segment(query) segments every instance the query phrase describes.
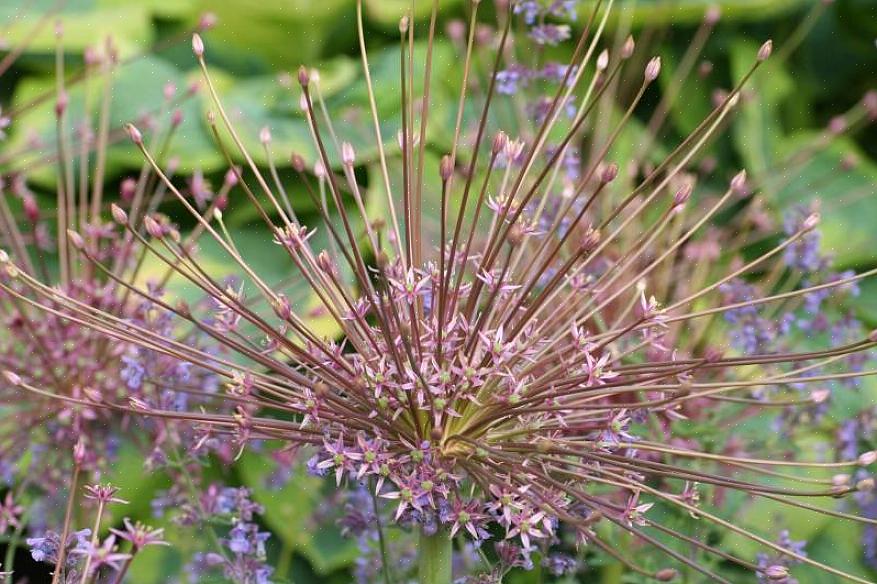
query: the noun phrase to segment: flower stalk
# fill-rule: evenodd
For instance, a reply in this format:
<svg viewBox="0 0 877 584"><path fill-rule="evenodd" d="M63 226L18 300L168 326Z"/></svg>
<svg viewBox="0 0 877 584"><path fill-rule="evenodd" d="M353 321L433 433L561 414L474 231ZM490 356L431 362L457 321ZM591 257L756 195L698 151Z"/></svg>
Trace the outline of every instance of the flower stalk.
<svg viewBox="0 0 877 584"><path fill-rule="evenodd" d="M418 548L418 583L423 584L450 584L452 580L452 547L453 541L446 530L441 529L430 535L421 529Z"/></svg>

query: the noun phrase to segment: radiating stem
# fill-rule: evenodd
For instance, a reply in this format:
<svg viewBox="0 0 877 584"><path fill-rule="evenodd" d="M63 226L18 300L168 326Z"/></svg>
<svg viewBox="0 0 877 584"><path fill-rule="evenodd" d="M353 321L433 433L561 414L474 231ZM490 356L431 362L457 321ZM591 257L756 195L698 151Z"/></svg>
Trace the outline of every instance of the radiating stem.
<svg viewBox="0 0 877 584"><path fill-rule="evenodd" d="M446 531L440 530L431 536L421 531L418 548L419 561L418 580L419 584L450 584L452 580L452 540Z"/></svg>

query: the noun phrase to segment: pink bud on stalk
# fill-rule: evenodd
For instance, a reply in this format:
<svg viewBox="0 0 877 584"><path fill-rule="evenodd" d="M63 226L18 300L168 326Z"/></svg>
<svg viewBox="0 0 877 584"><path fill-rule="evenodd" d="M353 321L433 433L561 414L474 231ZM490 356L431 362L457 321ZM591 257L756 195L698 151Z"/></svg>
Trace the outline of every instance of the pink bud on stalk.
<svg viewBox="0 0 877 584"><path fill-rule="evenodd" d="M342 162L345 166L352 167L355 161L355 151L352 145L348 142L344 142L341 146Z"/></svg>
<svg viewBox="0 0 877 584"><path fill-rule="evenodd" d="M81 250L85 248L85 243L81 235L72 229L67 229L67 236L71 244L75 249Z"/></svg>
<svg viewBox="0 0 877 584"><path fill-rule="evenodd" d="M454 168L453 162L448 154L442 157L440 164L440 177L443 182L447 182L451 177L453 173Z"/></svg>
<svg viewBox="0 0 877 584"><path fill-rule="evenodd" d="M195 33L192 37L192 49L195 56L199 59L203 57L204 51L204 45L203 40L199 34Z"/></svg>
<svg viewBox="0 0 877 584"><path fill-rule="evenodd" d="M772 40L768 40L760 47L757 54L757 58L758 62L763 62L767 60L770 56L772 52L772 46L773 48Z"/></svg>
<svg viewBox="0 0 877 584"><path fill-rule="evenodd" d="M128 223L128 216L126 212L119 206L114 203L111 206L111 213L113 217L116 222L123 225Z"/></svg>
<svg viewBox="0 0 877 584"><path fill-rule="evenodd" d="M22 380L20 376L13 372L8 370L4 370L3 373L4 376L9 383L15 386L19 386L22 384Z"/></svg>
<svg viewBox="0 0 877 584"><path fill-rule="evenodd" d="M130 139L137 145L141 145L143 142L143 138L141 132L137 129L138 128L129 122L125 127L126 132L127 132Z"/></svg>
<svg viewBox="0 0 877 584"><path fill-rule="evenodd" d="M649 83L655 80L659 76L661 68L661 57L653 57L648 63L645 69L645 80Z"/></svg>

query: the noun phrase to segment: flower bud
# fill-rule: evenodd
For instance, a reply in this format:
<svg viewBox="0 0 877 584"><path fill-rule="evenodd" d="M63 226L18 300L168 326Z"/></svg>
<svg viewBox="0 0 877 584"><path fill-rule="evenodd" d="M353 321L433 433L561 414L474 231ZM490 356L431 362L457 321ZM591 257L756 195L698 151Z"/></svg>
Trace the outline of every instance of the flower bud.
<svg viewBox="0 0 877 584"><path fill-rule="evenodd" d="M619 168L617 164L613 162L605 166L602 170L600 174L600 179L602 183L607 184L615 180L618 174Z"/></svg>
<svg viewBox="0 0 877 584"><path fill-rule="evenodd" d="M233 187L239 183L238 172L235 168L231 168L224 174L224 184L229 187Z"/></svg>
<svg viewBox="0 0 877 584"><path fill-rule="evenodd" d="M14 386L20 386L22 383L20 376L13 372L8 370L4 370L3 374L7 381Z"/></svg>
<svg viewBox="0 0 877 584"><path fill-rule="evenodd" d="M127 132L130 139L137 145L141 145L143 141L142 134L133 124L129 123L125 127L126 132Z"/></svg>
<svg viewBox="0 0 877 584"><path fill-rule="evenodd" d="M84 441L80 437L74 446L73 451L73 458L75 465L81 465L85 461L86 455L86 451Z"/></svg>
<svg viewBox="0 0 877 584"><path fill-rule="evenodd" d="M171 101L176 93L176 88L175 84L171 82L167 82L163 87L163 96L166 101Z"/></svg>
<svg viewBox="0 0 877 584"><path fill-rule="evenodd" d="M603 71L607 69L609 62L609 55L608 50L604 49L598 56L596 63L596 69L599 71Z"/></svg>
<svg viewBox="0 0 877 584"><path fill-rule="evenodd" d="M759 49L757 54L757 58L758 62L763 62L769 58L772 52L772 40L767 40Z"/></svg>
<svg viewBox="0 0 877 584"><path fill-rule="evenodd" d="M118 223L123 225L128 223L128 216L126 212L119 206L114 203L111 206L111 213L114 220Z"/></svg>
<svg viewBox="0 0 877 584"><path fill-rule="evenodd" d="M276 300L272 302L275 313L281 320L288 320L291 316L292 312L290 304L287 297L282 294L278 294Z"/></svg>
<svg viewBox="0 0 877 584"><path fill-rule="evenodd" d="M714 4L714 5L709 6L704 16L704 21L707 25L712 26L718 23L721 16L721 11L720 6Z"/></svg>
<svg viewBox="0 0 877 584"><path fill-rule="evenodd" d="M56 116L60 118L64 113L69 103L69 97L66 91L61 91L57 98L55 106L55 112Z"/></svg>
<svg viewBox="0 0 877 584"><path fill-rule="evenodd" d="M310 82L310 75L306 67L302 66L299 67L298 74L298 81L300 85L304 88L308 86Z"/></svg>
<svg viewBox="0 0 877 584"><path fill-rule="evenodd" d="M497 155L505 148L508 141L508 137L506 133L502 131L499 131L494 138L492 146L492 154Z"/></svg>
<svg viewBox="0 0 877 584"><path fill-rule="evenodd" d="M517 247L524 239L524 231L521 226L517 222L511 226L508 232L507 239L508 243L513 247Z"/></svg>
<svg viewBox="0 0 877 584"><path fill-rule="evenodd" d="M183 120L183 114L182 109L176 108L172 114L171 119L171 125L175 128L180 126Z"/></svg>
<svg viewBox="0 0 877 584"><path fill-rule="evenodd" d="M655 575L655 579L660 582L669 582L673 580L677 577L678 573L676 569L670 568L666 568L658 571Z"/></svg>
<svg viewBox="0 0 877 584"><path fill-rule="evenodd" d="M449 155L444 155L441 160L439 171L442 182L447 182L451 177L453 173L454 167L453 161Z"/></svg>
<svg viewBox="0 0 877 584"><path fill-rule="evenodd" d="M809 231L815 228L820 222L821 217L819 213L814 212L807 217L802 224L802 231Z"/></svg>
<svg viewBox="0 0 877 584"><path fill-rule="evenodd" d="M831 396L831 391L827 389L819 389L811 392L810 398L814 404L819 404L823 403Z"/></svg>
<svg viewBox="0 0 877 584"><path fill-rule="evenodd" d="M293 168L296 172L301 173L305 171L306 167L306 163L304 159L300 154L296 153L292 153L291 158L291 164Z"/></svg>
<svg viewBox="0 0 877 584"><path fill-rule="evenodd" d="M868 341L873 343L877 343L877 329L875 329L870 332L868 336Z"/></svg>
<svg viewBox="0 0 877 584"><path fill-rule="evenodd" d="M648 63L645 69L644 77L647 83L654 81L659 76L661 68L661 57L653 57Z"/></svg>
<svg viewBox="0 0 877 584"><path fill-rule="evenodd" d="M40 212L36 200L33 196L25 196L22 200L23 209L28 220L32 223L37 223L40 216Z"/></svg>
<svg viewBox="0 0 877 584"><path fill-rule="evenodd" d="M779 565L771 565L764 570L764 574L768 581L781 581L786 580L789 576L789 570L785 566Z"/></svg>
<svg viewBox="0 0 877 584"><path fill-rule="evenodd" d="M861 466L868 466L872 464L877 461L877 451L869 451L860 455L858 459L858 464Z"/></svg>
<svg viewBox="0 0 877 584"><path fill-rule="evenodd" d="M406 15L400 19L399 25L399 29L400 33L404 34L408 32L409 26L409 17Z"/></svg>
<svg viewBox="0 0 877 584"><path fill-rule="evenodd" d="M270 129L266 126L260 130L259 137L260 141L263 145L267 145L272 141L272 137Z"/></svg>
<svg viewBox="0 0 877 584"><path fill-rule="evenodd" d="M730 187L734 192L740 196L745 196L748 191L746 185L746 181L747 175L745 170L740 170L732 179L730 183Z"/></svg>
<svg viewBox="0 0 877 584"><path fill-rule="evenodd" d="M858 481L856 484L856 490L860 492L870 492L874 490L875 484L874 479L869 477Z"/></svg>
<svg viewBox="0 0 877 584"><path fill-rule="evenodd" d="M314 174L317 178L322 179L326 178L327 174L326 169L322 161L319 160L314 163Z"/></svg>
<svg viewBox="0 0 877 584"><path fill-rule="evenodd" d="M200 17L198 23L198 29L202 31L206 31L211 29L215 27L218 21L218 18L216 14L212 12L204 12Z"/></svg>
<svg viewBox="0 0 877 584"><path fill-rule="evenodd" d="M321 270L327 273L332 273L334 270L334 266L332 261L328 253L324 250L318 254L316 263Z"/></svg>
<svg viewBox="0 0 877 584"><path fill-rule="evenodd" d="M148 234L155 238L162 238L164 234L161 225L151 216L148 215L144 217L144 225Z"/></svg>
<svg viewBox="0 0 877 584"><path fill-rule="evenodd" d="M683 206L689 199L693 189L693 185L690 183L685 183L678 189L674 196L673 207L676 208Z"/></svg>
<svg viewBox="0 0 877 584"><path fill-rule="evenodd" d="M621 53L621 58L625 60L629 58L633 55L635 48L635 42L632 36L633 35L629 35L622 46Z"/></svg>
<svg viewBox="0 0 877 584"><path fill-rule="evenodd" d="M203 40L199 34L195 33L192 37L192 49L195 56L199 59L203 57L204 51L204 45Z"/></svg>
<svg viewBox="0 0 877 584"><path fill-rule="evenodd" d="M348 142L343 142L341 148L342 162L345 166L352 167L355 161L355 151L352 145Z"/></svg>
<svg viewBox="0 0 877 584"><path fill-rule="evenodd" d="M67 229L67 236L72 246L77 249L80 250L84 249L85 243L82 236L72 229Z"/></svg>

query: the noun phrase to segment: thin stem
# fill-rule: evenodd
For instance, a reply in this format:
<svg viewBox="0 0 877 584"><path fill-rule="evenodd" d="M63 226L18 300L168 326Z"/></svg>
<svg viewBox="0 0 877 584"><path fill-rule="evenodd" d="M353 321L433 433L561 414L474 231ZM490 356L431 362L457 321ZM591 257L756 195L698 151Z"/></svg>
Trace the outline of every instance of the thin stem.
<svg viewBox="0 0 877 584"><path fill-rule="evenodd" d="M449 584L452 580L452 540L446 531L440 530L430 536L421 530L418 548L419 559L418 580L419 584Z"/></svg>

